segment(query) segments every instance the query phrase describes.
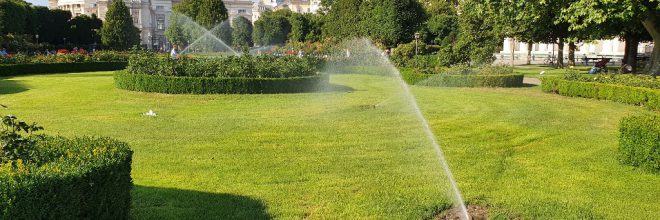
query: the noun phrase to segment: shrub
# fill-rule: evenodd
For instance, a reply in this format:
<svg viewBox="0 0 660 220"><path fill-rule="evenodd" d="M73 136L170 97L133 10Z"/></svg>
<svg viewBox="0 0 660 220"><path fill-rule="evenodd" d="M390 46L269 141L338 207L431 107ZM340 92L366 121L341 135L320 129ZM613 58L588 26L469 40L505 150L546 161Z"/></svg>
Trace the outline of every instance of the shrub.
<svg viewBox="0 0 660 220"><path fill-rule="evenodd" d="M0 165L0 219L128 219L130 204L130 191L132 187L131 173L131 161L132 153L127 144L108 138L82 138L68 139L60 137L43 137L37 142L35 153L30 161L17 160Z"/></svg>
<svg viewBox="0 0 660 220"><path fill-rule="evenodd" d="M113 51L98 51L90 54L82 52L76 53L69 53L65 49L61 49L63 53L59 53L55 55L42 55L30 56L23 54L17 54L1 57L0 58L0 64L26 64L33 63L37 64L48 63L79 63L102 62L127 62L129 55L125 53Z"/></svg>
<svg viewBox="0 0 660 220"><path fill-rule="evenodd" d="M228 93L249 94L272 93L290 93L315 91L321 88L327 84L329 80L328 75L318 75L297 77L281 78L257 78L235 77L202 77L180 76L149 75L145 74L133 74L123 71L117 71L114 76L115 84L117 88L135 91L177 94L209 94Z"/></svg>
<svg viewBox="0 0 660 220"><path fill-rule="evenodd" d="M178 59L172 59L160 56L150 53L142 53L133 54L129 60L127 72L133 74L139 74L169 76L212 77L236 77L259 78L284 78L293 77L312 76L317 74L318 59L311 58L305 59L292 56L281 57L267 56L252 56L248 55L236 56L229 56L214 58L202 58L182 57Z"/></svg>
<svg viewBox="0 0 660 220"><path fill-rule="evenodd" d="M573 81L586 82L593 82L609 84L626 85L626 86L641 87L657 89L660 89L660 80L653 76L649 75L643 75L621 74L599 74L595 75L575 74L565 74L564 79Z"/></svg>
<svg viewBox="0 0 660 220"><path fill-rule="evenodd" d="M643 115L633 116L622 119L620 127L619 148L619 158L622 163L634 166L657 173L660 173L660 116L647 114Z"/></svg>
<svg viewBox="0 0 660 220"><path fill-rule="evenodd" d="M50 63L28 64L8 64L0 65L0 76L9 76L31 74L63 73L78 72L103 71L109 71L120 70L126 68L127 62L94 62L92 63Z"/></svg>
<svg viewBox="0 0 660 220"><path fill-rule="evenodd" d="M450 68L418 70L405 69L401 72L403 78L408 84L428 86L457 87L521 87L523 84L523 80L524 76L521 74L514 74L512 69L508 67L488 67L474 68L463 65L458 65Z"/></svg>
<svg viewBox="0 0 660 220"><path fill-rule="evenodd" d="M614 84L609 84L594 82L589 82L575 81L560 77L543 77L541 87L544 92L560 94L564 96L590 98L609 100L629 104L645 106L653 110L660 110L660 90L655 89Z"/></svg>

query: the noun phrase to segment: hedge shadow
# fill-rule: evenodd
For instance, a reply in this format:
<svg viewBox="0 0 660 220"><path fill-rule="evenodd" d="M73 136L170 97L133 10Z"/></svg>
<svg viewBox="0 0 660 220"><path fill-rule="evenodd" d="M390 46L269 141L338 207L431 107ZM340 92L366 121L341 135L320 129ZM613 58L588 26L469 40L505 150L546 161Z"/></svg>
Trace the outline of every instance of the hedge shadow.
<svg viewBox="0 0 660 220"><path fill-rule="evenodd" d="M0 94L14 94L22 92L29 90L29 88L19 81L17 80L12 80L4 79L0 78Z"/></svg>
<svg viewBox="0 0 660 220"><path fill-rule="evenodd" d="M131 216L135 219L256 219L270 219L265 206L262 202L253 198L238 195L202 192L196 191L171 188L164 188L136 185L132 191L133 204Z"/></svg>

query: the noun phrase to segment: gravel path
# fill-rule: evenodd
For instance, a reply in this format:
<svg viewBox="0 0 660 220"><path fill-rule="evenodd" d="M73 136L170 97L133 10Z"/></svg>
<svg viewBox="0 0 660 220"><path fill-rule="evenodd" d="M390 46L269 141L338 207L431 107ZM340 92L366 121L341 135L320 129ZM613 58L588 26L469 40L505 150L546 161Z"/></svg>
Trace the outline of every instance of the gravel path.
<svg viewBox="0 0 660 220"><path fill-rule="evenodd" d="M525 77L523 81L524 84L541 85L541 81L537 78L533 78Z"/></svg>

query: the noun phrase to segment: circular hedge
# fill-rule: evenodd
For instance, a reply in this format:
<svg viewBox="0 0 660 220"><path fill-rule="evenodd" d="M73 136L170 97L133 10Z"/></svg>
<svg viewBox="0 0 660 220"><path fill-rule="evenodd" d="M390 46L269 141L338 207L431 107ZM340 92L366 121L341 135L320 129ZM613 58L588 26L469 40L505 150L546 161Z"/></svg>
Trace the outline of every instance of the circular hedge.
<svg viewBox="0 0 660 220"><path fill-rule="evenodd" d="M523 87L524 74L494 74L490 75L474 74L428 74L418 73L411 71L403 71L402 74L403 79L409 84L427 86L450 87Z"/></svg>
<svg viewBox="0 0 660 220"><path fill-rule="evenodd" d="M281 93L294 93L315 91L326 86L330 78L326 75L320 74L312 76L308 76L285 78L260 78L226 77L223 78L215 77L166 76L139 74L133 74L123 71L119 71L114 74L115 84L117 88L134 91L176 94L258 94Z"/></svg>
<svg viewBox="0 0 660 220"><path fill-rule="evenodd" d="M40 137L28 161L15 161L0 165L0 219L128 219L131 205L130 192L132 187L131 170L132 152L126 143L107 138L89 138L89 137L70 139L59 137Z"/></svg>
<svg viewBox="0 0 660 220"><path fill-rule="evenodd" d="M175 59L152 53L140 53L130 56L127 70L116 72L114 76L116 88L136 91L178 94L199 94L230 93L247 94L312 92L325 87L328 83L328 76L317 72L321 61L314 58L300 58L292 56L281 57L269 56L253 56L249 55L216 57L212 58L183 56Z"/></svg>

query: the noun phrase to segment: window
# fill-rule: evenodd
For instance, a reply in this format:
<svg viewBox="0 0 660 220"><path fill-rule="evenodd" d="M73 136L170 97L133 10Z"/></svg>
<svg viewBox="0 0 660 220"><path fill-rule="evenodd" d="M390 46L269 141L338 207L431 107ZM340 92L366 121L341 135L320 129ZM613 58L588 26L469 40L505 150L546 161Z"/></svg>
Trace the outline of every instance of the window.
<svg viewBox="0 0 660 220"><path fill-rule="evenodd" d="M164 6L159 6L161 5L157 6L156 5L156 10L162 11L163 9L164 11Z"/></svg>
<svg viewBox="0 0 660 220"><path fill-rule="evenodd" d="M156 26L157 30L163 30L165 29L164 25L165 27L165 16L163 15L157 15L156 22Z"/></svg>
<svg viewBox="0 0 660 220"><path fill-rule="evenodd" d="M239 9L238 12L238 14L242 14L246 13L246 10L244 9Z"/></svg>
<svg viewBox="0 0 660 220"><path fill-rule="evenodd" d="M138 9L130 9L130 13L132 18L133 18L133 23L135 24L139 24L140 22L140 10Z"/></svg>

